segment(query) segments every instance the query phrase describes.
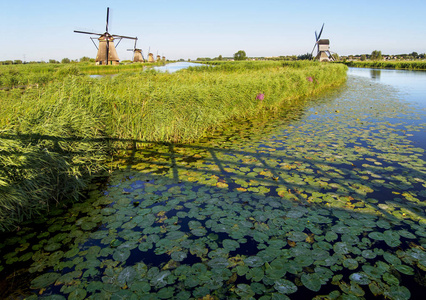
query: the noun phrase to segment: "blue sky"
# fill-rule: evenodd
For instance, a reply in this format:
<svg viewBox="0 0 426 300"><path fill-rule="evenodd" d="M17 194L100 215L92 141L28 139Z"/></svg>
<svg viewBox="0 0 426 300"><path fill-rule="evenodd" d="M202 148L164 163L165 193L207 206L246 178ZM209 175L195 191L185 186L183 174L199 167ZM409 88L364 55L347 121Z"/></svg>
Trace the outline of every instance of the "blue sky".
<svg viewBox="0 0 426 300"><path fill-rule="evenodd" d="M101 33L105 31L106 7L110 6L110 33L138 37L138 46L146 53L150 50L155 54L163 55L170 59L193 59L200 57L232 56L239 50L244 50L248 56L256 57L261 56L300 55L311 51L315 41L315 30L319 31L325 22L322 38L329 38L331 50L341 55L370 53L374 50L380 50L385 54L395 54L416 52L421 53L426 52L426 0L400 1L378 1L374 0L340 1L329 0L305 1L267 0L260 1L218 0L140 0L136 1L60 0L53 1L47 0L0 0L0 34L2 38L0 50L0 61L17 59L31 61L68 58L77 59L85 56L96 57L96 49L88 35L74 33L73 30L91 31ZM117 48L121 60L132 59L132 53L125 50L133 47L133 40L123 40Z"/></svg>

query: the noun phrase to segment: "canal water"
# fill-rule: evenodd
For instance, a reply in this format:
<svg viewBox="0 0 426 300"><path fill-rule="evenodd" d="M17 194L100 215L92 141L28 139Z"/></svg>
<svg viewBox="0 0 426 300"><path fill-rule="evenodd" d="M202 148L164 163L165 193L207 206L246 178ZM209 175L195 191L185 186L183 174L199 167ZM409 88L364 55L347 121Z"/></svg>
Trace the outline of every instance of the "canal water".
<svg viewBox="0 0 426 300"><path fill-rule="evenodd" d="M140 150L129 150L115 160L108 185L92 190L86 203L79 203L68 209L57 209L44 221L38 222L37 227L27 224L16 234L0 241L0 297L36 299L210 299L312 299L319 295L344 299L422 299L426 288L426 156L426 96L424 72L359 69L349 69L347 84L314 99L302 101L292 110L262 119L230 124L193 144L147 144Z"/></svg>

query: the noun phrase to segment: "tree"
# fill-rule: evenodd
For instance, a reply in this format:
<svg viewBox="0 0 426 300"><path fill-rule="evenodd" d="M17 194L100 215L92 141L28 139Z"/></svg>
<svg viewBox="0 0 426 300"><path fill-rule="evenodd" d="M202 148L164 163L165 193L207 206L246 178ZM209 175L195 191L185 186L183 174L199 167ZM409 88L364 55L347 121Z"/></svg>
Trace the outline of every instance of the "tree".
<svg viewBox="0 0 426 300"><path fill-rule="evenodd" d="M340 60L340 56L336 53L332 53L331 56L333 57L334 61L339 61Z"/></svg>
<svg viewBox="0 0 426 300"><path fill-rule="evenodd" d="M70 59L68 58L63 58L61 62L62 63L70 63Z"/></svg>
<svg viewBox="0 0 426 300"><path fill-rule="evenodd" d="M375 50L371 53L370 59L373 60L380 60L382 59L382 55L381 51Z"/></svg>
<svg viewBox="0 0 426 300"><path fill-rule="evenodd" d="M364 54L362 54L360 58L361 61L365 61L366 59L366 55Z"/></svg>
<svg viewBox="0 0 426 300"><path fill-rule="evenodd" d="M312 53L308 53L301 55L297 56L297 60L310 60L314 57L310 54Z"/></svg>
<svg viewBox="0 0 426 300"><path fill-rule="evenodd" d="M14 60L14 64L22 64L22 60Z"/></svg>
<svg viewBox="0 0 426 300"><path fill-rule="evenodd" d="M59 62L53 59L49 59L49 63L50 63L54 64L59 63Z"/></svg>
<svg viewBox="0 0 426 300"><path fill-rule="evenodd" d="M247 56L246 58L246 54L245 51L241 50L240 50L234 54L234 60L246 60Z"/></svg>
<svg viewBox="0 0 426 300"><path fill-rule="evenodd" d="M223 59L222 55L219 55L218 60L222 60Z"/></svg>
<svg viewBox="0 0 426 300"><path fill-rule="evenodd" d="M79 61L82 62L88 62L92 59L88 58L90 57L84 56L80 58Z"/></svg>

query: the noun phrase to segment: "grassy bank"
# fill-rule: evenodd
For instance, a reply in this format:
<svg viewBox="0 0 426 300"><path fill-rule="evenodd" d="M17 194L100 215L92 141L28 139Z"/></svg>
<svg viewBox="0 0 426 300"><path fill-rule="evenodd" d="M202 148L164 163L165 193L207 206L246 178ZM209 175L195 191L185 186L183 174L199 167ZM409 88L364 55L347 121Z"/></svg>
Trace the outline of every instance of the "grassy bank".
<svg viewBox="0 0 426 300"><path fill-rule="evenodd" d="M154 72L120 72L118 76L95 79L81 74L80 70L71 67L52 70L56 74L44 85L26 89L0 90L2 113L0 117L0 230L14 229L21 221L42 213L53 203L61 206L66 198L76 199L93 174L100 171L105 160L114 147L110 140L132 140L166 142L191 142L204 136L211 130L231 120L255 117L260 114L268 114L294 104L298 98L312 95L346 80L346 66L337 64L323 64L307 62L284 63L276 62L236 62L187 69L173 74Z"/></svg>
<svg viewBox="0 0 426 300"><path fill-rule="evenodd" d="M371 68L395 69L420 70L426 70L426 61L352 61L348 62L344 62L348 67Z"/></svg>

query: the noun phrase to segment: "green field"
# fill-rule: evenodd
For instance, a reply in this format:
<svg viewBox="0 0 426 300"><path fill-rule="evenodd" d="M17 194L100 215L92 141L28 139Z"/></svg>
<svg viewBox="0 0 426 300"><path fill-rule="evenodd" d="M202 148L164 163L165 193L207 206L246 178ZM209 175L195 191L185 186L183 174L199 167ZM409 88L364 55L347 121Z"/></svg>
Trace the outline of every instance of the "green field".
<svg viewBox="0 0 426 300"><path fill-rule="evenodd" d="M314 62L234 62L186 69L173 74L152 71L130 70L128 66L119 67L118 75L92 78L84 74L95 68L88 65L1 66L0 71L0 104L2 108L0 119L0 231L11 230L24 220L45 212L51 204L63 205L65 200L77 199L89 181L104 168L106 162L118 147L125 145L135 145L139 142L158 142L189 143L207 135L213 129L226 126L227 122L268 115L296 105L298 99L313 95L345 81L347 67L341 64L322 64ZM263 99L259 100L260 93Z"/></svg>

